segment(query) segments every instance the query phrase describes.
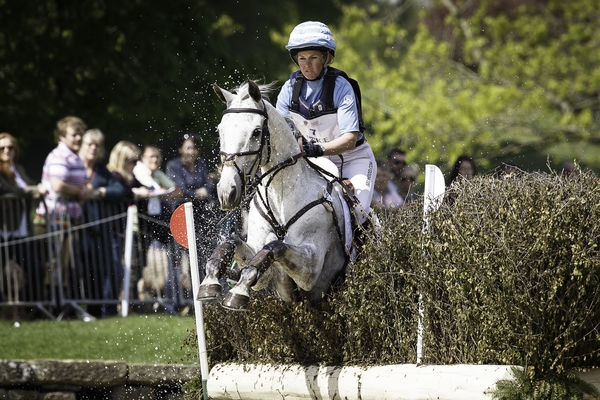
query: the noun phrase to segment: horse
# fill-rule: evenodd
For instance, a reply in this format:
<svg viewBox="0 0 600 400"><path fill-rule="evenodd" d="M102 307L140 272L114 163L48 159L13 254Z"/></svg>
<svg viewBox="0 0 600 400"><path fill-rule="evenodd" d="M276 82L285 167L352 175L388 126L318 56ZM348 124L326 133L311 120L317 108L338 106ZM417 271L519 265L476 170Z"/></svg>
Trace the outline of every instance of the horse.
<svg viewBox="0 0 600 400"><path fill-rule="evenodd" d="M345 201L341 194L343 189L333 173L338 174L334 164L328 161L335 170L319 168L306 158L292 129L285 118L265 98L271 86L248 81L232 92L213 85L214 91L227 106L218 126L222 172L217 187L218 198L223 211L234 210L244 201L250 201L246 242L235 233L220 242L205 264L206 275L200 286L197 298L202 301L211 301L220 297L222 292L221 278L234 261L238 267L237 284L229 290L222 302L224 308L239 311L247 309L251 290L272 289L285 303L306 299L313 304L321 301L333 282L343 275L348 262L348 225Z"/></svg>

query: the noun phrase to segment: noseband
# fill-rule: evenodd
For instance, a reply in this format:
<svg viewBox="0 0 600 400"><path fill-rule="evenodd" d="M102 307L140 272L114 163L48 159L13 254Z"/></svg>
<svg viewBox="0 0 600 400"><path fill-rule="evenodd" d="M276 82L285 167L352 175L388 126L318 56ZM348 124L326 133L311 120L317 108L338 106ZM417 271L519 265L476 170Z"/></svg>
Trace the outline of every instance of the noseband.
<svg viewBox="0 0 600 400"><path fill-rule="evenodd" d="M226 109L223 111L223 115L230 113L245 113L258 114L264 117L262 128L259 150L233 153L220 152L222 162L224 166L234 166L236 169L242 181L244 188L244 193L246 190L246 183L252 180L258 169L263 164L262 159L262 155L264 147L267 146L267 159L263 162L268 163L271 155L270 136L270 132L268 126L268 115L263 100L263 110L252 108L238 108ZM236 162L237 158L243 156L251 156L253 155L257 155L249 171L242 171Z"/></svg>

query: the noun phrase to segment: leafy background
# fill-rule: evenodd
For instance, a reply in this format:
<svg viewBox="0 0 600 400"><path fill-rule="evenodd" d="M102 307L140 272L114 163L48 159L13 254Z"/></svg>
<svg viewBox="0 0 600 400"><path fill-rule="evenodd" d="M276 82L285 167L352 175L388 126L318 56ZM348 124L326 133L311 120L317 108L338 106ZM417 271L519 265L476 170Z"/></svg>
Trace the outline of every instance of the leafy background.
<svg viewBox="0 0 600 400"><path fill-rule="evenodd" d="M56 120L73 113L106 133L108 148L123 138L139 143L156 142L163 147L167 159L175 156L176 140L183 132L194 131L203 135L204 156L213 164L217 145L214 132L222 107L209 86L215 82L230 88L249 78L282 83L294 67L283 47L293 25L305 20L322 20L331 26L339 46L335 64L360 81L369 141L380 159L394 146L408 151L409 162L421 165L434 162L447 172L458 154L472 154L483 171L496 168L502 160L511 159L527 171L560 167L564 161L575 160L597 172L600 168L599 152L600 34L598 6L587 0L403 0L327 0L242 2L183 0L175 2L124 0L117 3L101 0L81 2L46 0L35 2L0 0L0 86L6 95L0 97L0 130L15 134L24 148L22 162L33 177L40 177L44 157L54 145L53 131Z"/></svg>

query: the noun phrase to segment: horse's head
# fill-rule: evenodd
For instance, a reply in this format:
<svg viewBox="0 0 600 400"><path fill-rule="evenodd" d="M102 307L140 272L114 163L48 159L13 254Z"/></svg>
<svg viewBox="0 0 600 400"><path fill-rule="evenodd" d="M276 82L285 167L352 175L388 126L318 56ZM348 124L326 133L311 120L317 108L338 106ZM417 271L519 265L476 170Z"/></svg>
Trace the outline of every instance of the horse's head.
<svg viewBox="0 0 600 400"><path fill-rule="evenodd" d="M257 172L262 163L268 162L270 155L268 120L266 106L262 98L261 88L254 82L250 81L239 88L236 93L232 93L213 84L213 88L221 100L227 104L227 108L218 127L220 142L220 151L223 168L217 191L222 209L233 209L239 205L245 193L246 184Z"/></svg>

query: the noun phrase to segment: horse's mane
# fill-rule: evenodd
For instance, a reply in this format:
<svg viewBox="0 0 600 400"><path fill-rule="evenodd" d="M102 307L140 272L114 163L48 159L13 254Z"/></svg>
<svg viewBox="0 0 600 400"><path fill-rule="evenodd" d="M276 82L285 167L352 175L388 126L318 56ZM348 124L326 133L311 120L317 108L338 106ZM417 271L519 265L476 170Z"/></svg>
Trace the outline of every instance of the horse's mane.
<svg viewBox="0 0 600 400"><path fill-rule="evenodd" d="M262 95L265 100L270 102L268 96L271 93L275 90L277 84L275 81L270 83L262 84L257 83L259 82L254 81L259 88ZM248 89L248 82L245 82L238 87L233 89L233 92L237 94L243 98L249 96Z"/></svg>

